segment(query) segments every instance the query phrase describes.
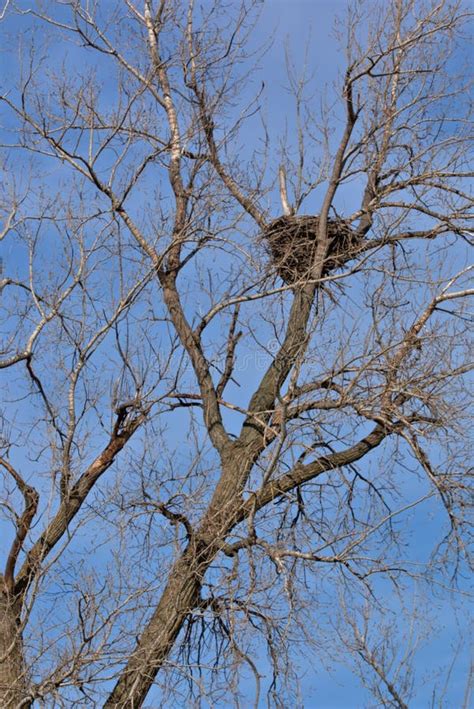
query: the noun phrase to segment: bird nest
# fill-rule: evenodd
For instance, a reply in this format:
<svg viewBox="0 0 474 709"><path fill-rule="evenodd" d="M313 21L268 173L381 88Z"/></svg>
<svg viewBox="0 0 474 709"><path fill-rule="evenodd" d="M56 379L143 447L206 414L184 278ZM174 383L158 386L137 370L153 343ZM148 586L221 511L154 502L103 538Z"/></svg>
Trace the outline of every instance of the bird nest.
<svg viewBox="0 0 474 709"><path fill-rule="evenodd" d="M262 236L266 242L273 263L279 275L286 284L291 284L308 276L313 265L317 246L319 230L319 216L281 216L270 223ZM354 256L357 239L356 235L347 222L342 219L327 219L327 233L329 240L329 244L323 268L322 275L327 275L331 272L341 267Z"/></svg>

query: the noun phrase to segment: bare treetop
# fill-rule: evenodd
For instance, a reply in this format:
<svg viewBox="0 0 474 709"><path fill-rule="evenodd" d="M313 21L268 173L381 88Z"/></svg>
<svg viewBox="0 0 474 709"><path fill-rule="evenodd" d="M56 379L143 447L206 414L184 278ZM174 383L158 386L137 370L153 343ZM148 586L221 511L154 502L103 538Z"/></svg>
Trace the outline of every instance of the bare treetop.
<svg viewBox="0 0 474 709"><path fill-rule="evenodd" d="M298 684L295 660L300 644L347 663L380 705L405 707L418 700L416 651L431 620L409 598L434 612L433 588L445 601L458 583L457 608L462 601L467 567L469 314L470 276L468 246L472 236L472 146L466 42L470 16L465 3L428 0L347 3L335 24L338 80L326 86L321 72L299 71L288 48L278 118L266 105L269 78L262 67L275 52L263 2L85 2L6 3L0 11L8 60L1 100L0 277L0 364L3 392L0 414L1 525L5 540L0 589L0 703L4 706L168 706L260 701L264 691L271 706L293 706ZM444 672L432 674L429 692L445 706L462 704ZM314 12L296 2L295 12ZM309 42L305 64L314 62Z"/></svg>

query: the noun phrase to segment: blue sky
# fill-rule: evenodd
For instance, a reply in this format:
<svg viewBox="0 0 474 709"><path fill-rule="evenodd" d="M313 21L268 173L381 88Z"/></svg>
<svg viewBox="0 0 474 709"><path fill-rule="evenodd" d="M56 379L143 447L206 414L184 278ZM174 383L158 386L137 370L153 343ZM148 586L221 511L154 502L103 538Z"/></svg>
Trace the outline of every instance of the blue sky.
<svg viewBox="0 0 474 709"><path fill-rule="evenodd" d="M287 124L290 131L294 123L294 103L286 91L285 47L286 42L298 72L306 60L308 73L314 76L315 84L332 84L341 68L341 52L330 31L336 10L343 14L347 4L344 0L265 0L262 4L261 15L253 41L257 47L266 40L270 31L274 31L274 42L260 61L254 80L258 82L262 76L266 84L263 99L264 114L268 116L270 131L275 135L282 132ZM349 709L376 706L350 669L334 661L328 661L333 670L329 674L318 657L306 654L306 659L300 659L301 691L301 704L306 709ZM452 612L452 607L445 600L433 601L433 636L427 638L416 656L420 681L424 675L430 680L433 669L447 664L451 655L451 644L463 619L463 608L457 618ZM442 522L431 503L427 502L414 518L409 516L402 522L409 526L414 546L428 555L435 530ZM448 708L462 706L467 672L468 659L465 646L453 669L444 702L441 706ZM6 242L3 246L5 263L20 268L25 265L23 256ZM416 708L430 707L432 686L428 680L425 687L420 684L417 701L409 706ZM347 189L341 201L341 209L351 211L357 203L358 194ZM320 193L316 192L308 201L304 211L317 212ZM7 28L21 35L28 20L21 17ZM263 649L259 649L255 655L264 675L269 673ZM6 74L16 66L11 55L7 61L2 57L3 69ZM170 431L171 442L179 446L179 416L174 431ZM49 180L50 188L59 178L55 166L51 164ZM249 387L260 372L249 369L246 383ZM421 492L423 487L414 479L408 494ZM243 688L247 693L248 707L253 697L251 681ZM275 190L269 198L278 214ZM250 147L254 136L250 131L245 137ZM153 707L153 695L145 706ZM60 50L53 45L51 52L60 54ZM259 706L267 706L264 695ZM244 405L247 393L243 392L241 400ZM40 167L47 170L45 159Z"/></svg>

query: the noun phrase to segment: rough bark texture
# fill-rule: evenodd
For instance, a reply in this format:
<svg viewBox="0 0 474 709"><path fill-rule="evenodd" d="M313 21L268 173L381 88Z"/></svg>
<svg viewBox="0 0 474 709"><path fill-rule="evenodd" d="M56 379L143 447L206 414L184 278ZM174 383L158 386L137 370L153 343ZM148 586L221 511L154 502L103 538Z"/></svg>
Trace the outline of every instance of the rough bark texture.
<svg viewBox="0 0 474 709"><path fill-rule="evenodd" d="M241 484L238 473L240 467L239 462L226 464L221 480L217 486L211 503L202 523L180 558L176 562L169 576L169 581L153 614L140 638L139 642L126 667L104 707L136 708L141 706L159 670L167 659L188 614L199 605L202 580L208 568L223 546L227 534L236 522L241 504L239 495Z"/></svg>
<svg viewBox="0 0 474 709"><path fill-rule="evenodd" d="M30 705L29 700L25 697L26 687L22 654L22 641L18 615L14 603L6 592L2 591L0 595L0 705L3 709Z"/></svg>
<svg viewBox="0 0 474 709"><path fill-rule="evenodd" d="M195 553L195 544L189 546L181 559L176 563L170 576L170 580L154 613L140 639L139 644L114 690L103 707L126 707L135 708L141 706L159 669L166 659L181 629L186 616L199 600L201 579L211 560L209 553L201 555L200 561Z"/></svg>

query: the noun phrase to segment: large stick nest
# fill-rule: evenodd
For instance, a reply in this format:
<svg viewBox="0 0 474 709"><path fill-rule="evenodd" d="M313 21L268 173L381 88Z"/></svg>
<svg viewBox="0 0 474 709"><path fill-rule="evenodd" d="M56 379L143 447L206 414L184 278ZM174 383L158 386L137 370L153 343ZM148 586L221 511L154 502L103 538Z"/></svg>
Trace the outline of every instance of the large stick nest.
<svg viewBox="0 0 474 709"><path fill-rule="evenodd" d="M309 276L314 261L318 238L319 228L319 216L301 215L303 216L281 216L270 223L262 236L267 243L269 252L273 263L278 273L285 283L290 284ZM331 219L327 220L327 233L329 240L329 244L322 275L326 275L341 267L349 260L354 257L358 240L356 234L347 222L342 219Z"/></svg>

